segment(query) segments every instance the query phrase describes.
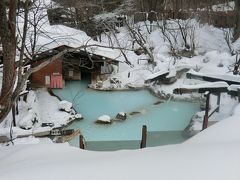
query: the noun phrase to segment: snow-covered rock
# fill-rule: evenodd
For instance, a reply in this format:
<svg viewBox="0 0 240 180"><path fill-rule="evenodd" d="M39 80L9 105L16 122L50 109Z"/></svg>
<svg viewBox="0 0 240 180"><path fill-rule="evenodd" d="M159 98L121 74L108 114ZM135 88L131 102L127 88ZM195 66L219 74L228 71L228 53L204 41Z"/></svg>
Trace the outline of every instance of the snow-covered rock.
<svg viewBox="0 0 240 180"><path fill-rule="evenodd" d="M116 119L119 120L126 120L127 118L127 114L124 112L120 112L116 115Z"/></svg>
<svg viewBox="0 0 240 180"><path fill-rule="evenodd" d="M111 123L111 119L110 116L106 115L103 115L99 117L98 118L96 122L96 123L101 124L110 124Z"/></svg>
<svg viewBox="0 0 240 180"><path fill-rule="evenodd" d="M72 108L72 103L64 100L65 101L60 101L58 105L58 109L62 111L69 112L71 112Z"/></svg>
<svg viewBox="0 0 240 180"><path fill-rule="evenodd" d="M83 116L80 114L73 114L69 119L69 121L72 121L76 119L81 120L83 119Z"/></svg>
<svg viewBox="0 0 240 180"><path fill-rule="evenodd" d="M82 114L76 114L74 115L75 119L83 119L83 118Z"/></svg>

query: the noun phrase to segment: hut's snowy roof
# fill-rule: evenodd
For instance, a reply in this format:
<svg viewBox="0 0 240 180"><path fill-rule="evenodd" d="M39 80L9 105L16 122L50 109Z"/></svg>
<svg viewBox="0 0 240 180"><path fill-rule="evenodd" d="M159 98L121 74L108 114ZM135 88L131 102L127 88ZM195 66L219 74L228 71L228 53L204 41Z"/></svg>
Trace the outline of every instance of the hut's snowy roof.
<svg viewBox="0 0 240 180"><path fill-rule="evenodd" d="M88 36L87 36L85 32L61 25L56 25L50 26L50 25L46 27L46 34L40 35L39 34L37 46L39 51L41 52L53 49L62 46L67 46L71 48L78 48L82 46L83 46L82 50L85 50L91 54L93 54L97 55L116 60L117 61L122 62L125 60L121 58L121 51L117 49L114 49L110 47L106 47L98 42L93 40ZM83 47L85 46L86 48ZM100 47L103 46L105 47Z"/></svg>
<svg viewBox="0 0 240 180"><path fill-rule="evenodd" d="M118 49L114 49L106 45L99 42L95 41L84 32L78 29L76 29L62 25L50 25L48 19L47 12L47 8L50 7L52 2L48 0L40 0L35 2L37 7L38 6L43 8L39 8L39 12L35 12L34 8L29 13L29 21L33 23L34 21L34 13L38 13L40 19L37 25L38 30L36 36L36 48L35 52L44 52L56 48L60 46L68 46L73 48L77 48L83 46L87 46L86 50L90 53L97 55L103 56L107 58L113 59L117 61L123 62L124 58L121 55L121 51ZM33 39L35 38L34 27L29 24L27 36L26 41L26 47L31 51ZM20 31L18 33L22 33L24 22L23 18L19 17L17 20L18 26Z"/></svg>

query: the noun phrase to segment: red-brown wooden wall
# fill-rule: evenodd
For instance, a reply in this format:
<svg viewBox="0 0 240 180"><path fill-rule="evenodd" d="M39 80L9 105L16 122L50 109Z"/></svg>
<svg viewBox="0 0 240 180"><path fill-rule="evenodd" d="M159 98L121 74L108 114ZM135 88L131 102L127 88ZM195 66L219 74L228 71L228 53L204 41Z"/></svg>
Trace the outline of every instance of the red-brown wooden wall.
<svg viewBox="0 0 240 180"><path fill-rule="evenodd" d="M62 74L62 59L58 59L40 70L36 72L31 75L31 83L33 87L49 87L50 85L51 84L47 85L45 83L45 76L49 76L50 77L53 73L57 73ZM35 63L34 62L32 66L34 67L43 62L44 61L39 61Z"/></svg>

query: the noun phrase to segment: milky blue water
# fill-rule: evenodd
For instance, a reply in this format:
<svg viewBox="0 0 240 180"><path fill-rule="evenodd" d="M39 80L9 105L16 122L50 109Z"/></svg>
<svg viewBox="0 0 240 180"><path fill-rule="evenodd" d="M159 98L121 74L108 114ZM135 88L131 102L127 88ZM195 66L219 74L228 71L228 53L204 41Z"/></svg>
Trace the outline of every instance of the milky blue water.
<svg viewBox="0 0 240 180"><path fill-rule="evenodd" d="M168 138L165 138L164 142L155 142L154 138L158 139L161 138L163 132L173 132L173 134L182 134L180 133L188 124L193 114L200 110L198 104L183 102L171 102L171 101L156 105L153 104L160 99L152 95L147 90L133 91L111 91L109 92L97 91L87 88L87 82L81 81L70 81L66 83L65 88L61 90L55 89L54 93L62 99L72 102L75 109L84 116L84 120L74 122L69 128L79 129L84 136L86 141L90 144L92 142L99 143L97 142L132 141L138 142L141 138L141 133L142 125L147 125L148 130L153 138L149 139L149 146L154 145L168 144ZM114 122L109 125L100 125L95 123L98 117L105 114L113 118L117 115L118 112L125 112L129 114L134 111L140 112L139 114L133 115L128 115L127 121L119 122ZM78 140L76 139L70 143L78 147ZM182 142L183 138L179 136L178 140L174 140L174 142Z"/></svg>

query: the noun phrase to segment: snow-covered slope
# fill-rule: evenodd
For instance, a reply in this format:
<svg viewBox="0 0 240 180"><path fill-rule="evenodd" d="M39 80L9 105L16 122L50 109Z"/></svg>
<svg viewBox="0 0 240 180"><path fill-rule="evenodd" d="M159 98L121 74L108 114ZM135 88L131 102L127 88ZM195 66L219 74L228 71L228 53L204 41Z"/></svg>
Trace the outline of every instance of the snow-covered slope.
<svg viewBox="0 0 240 180"><path fill-rule="evenodd" d="M1 148L0 159L0 170L1 180L15 180L19 179L29 180L33 179L38 180L59 179L57 180L74 179L80 179L93 180L91 179L108 180L112 179L119 180L131 180L136 179L140 180L151 179L183 180L203 180L201 179L210 180L216 179L219 180L240 180L240 174L239 170L240 164L240 158L239 154L240 148L240 134L239 132L240 124L237 116L233 116L209 128L183 144L144 149L140 150L134 150L110 152L94 152L82 150L76 148L70 147L66 144L50 144L45 142L33 145L19 145Z"/></svg>

